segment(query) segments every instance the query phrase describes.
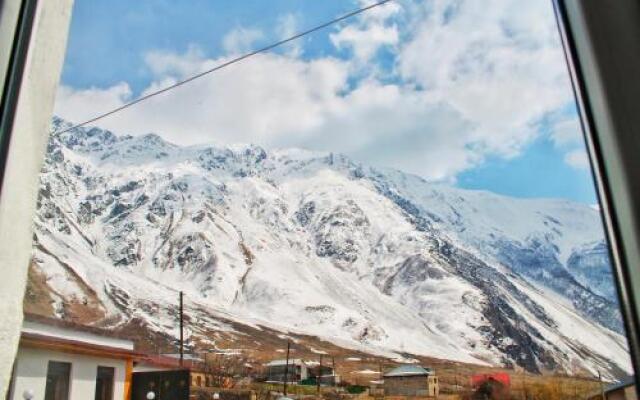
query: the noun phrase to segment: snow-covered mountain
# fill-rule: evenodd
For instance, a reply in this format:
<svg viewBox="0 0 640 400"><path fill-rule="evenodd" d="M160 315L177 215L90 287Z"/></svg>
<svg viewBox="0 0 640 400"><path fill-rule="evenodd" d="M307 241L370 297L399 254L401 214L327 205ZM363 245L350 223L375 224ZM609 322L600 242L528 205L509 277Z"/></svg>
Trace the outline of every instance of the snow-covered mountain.
<svg viewBox="0 0 640 400"><path fill-rule="evenodd" d="M371 168L338 154L320 154L299 150L266 151L254 145L227 147L203 146L179 147L155 135L121 136L96 128L79 128L51 137L41 179L34 249L34 276L42 277L57 315L82 314L89 320L119 325L132 317L144 321L147 329L174 335L173 312L177 289L185 291L191 302L191 333L207 342L207 332L234 329L220 322L222 317L252 326L314 335L347 347L351 346L379 354L412 354L494 365L518 365L532 371L562 370L568 372L606 370L611 375L631 370L598 212L588 206L560 200L526 200L448 187L397 171ZM55 118L53 132L69 124Z"/></svg>

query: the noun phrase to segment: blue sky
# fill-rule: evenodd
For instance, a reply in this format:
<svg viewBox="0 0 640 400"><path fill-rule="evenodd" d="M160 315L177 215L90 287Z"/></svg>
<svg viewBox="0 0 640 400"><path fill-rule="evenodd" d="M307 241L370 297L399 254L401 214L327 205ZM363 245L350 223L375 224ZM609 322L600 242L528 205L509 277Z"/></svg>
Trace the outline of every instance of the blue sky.
<svg viewBox="0 0 640 400"><path fill-rule="evenodd" d="M293 0L245 0L240 2L228 0L191 0L182 4L166 0L142 0L133 2L128 0L81 0L75 2L69 37L68 47L62 79L63 83L79 88L95 86L106 88L126 79L136 94L150 83L153 77L144 60L145 53L151 50L163 50L181 53L187 50L189 46L198 45L207 57L217 56L224 53L222 38L234 28L247 27L269 31L271 27L277 24L282 15L291 14L298 18L301 26L313 26L331 19L354 8L354 3L342 0L305 1ZM328 30L314 36L315 42L323 42L317 47L313 40L306 40L306 51L315 55L327 50L326 38ZM270 40L277 39L272 31ZM267 43L269 38L265 37L262 42Z"/></svg>
<svg viewBox="0 0 640 400"><path fill-rule="evenodd" d="M523 3L517 0L455 1L398 0L378 9L310 36L290 46L243 63L98 123L117 132L139 134L153 131L179 144L253 142L270 148L295 146L321 151L340 151L369 164L389 166L466 188L483 189L520 197L561 197L593 205L596 200L550 3L542 0ZM197 0L182 2L160 0L76 0L64 69L55 112L75 123L245 52L318 24L368 3L363 0L278 0L266 1Z"/></svg>

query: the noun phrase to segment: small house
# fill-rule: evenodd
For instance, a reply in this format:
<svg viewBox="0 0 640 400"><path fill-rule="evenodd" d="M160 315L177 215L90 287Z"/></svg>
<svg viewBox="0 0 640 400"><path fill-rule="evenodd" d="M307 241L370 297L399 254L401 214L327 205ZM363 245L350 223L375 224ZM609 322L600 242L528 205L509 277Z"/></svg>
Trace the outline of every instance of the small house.
<svg viewBox="0 0 640 400"><path fill-rule="evenodd" d="M474 392L473 399L483 399L487 398L496 399L506 399L511 398L510 394L511 378L508 373L500 372L495 373L490 373L476 374L471 377L471 385Z"/></svg>
<svg viewBox="0 0 640 400"><path fill-rule="evenodd" d="M212 386L213 379L212 374L205 371L203 360L190 354L185 354L181 363L179 354L165 354L163 355L146 355L136 360L134 364L133 373L134 383L145 382L143 385L167 385L167 381L169 387L177 387L176 390L181 391L186 391L185 386L197 387L201 388L205 387ZM146 390L150 389L148 386Z"/></svg>
<svg viewBox="0 0 640 400"><path fill-rule="evenodd" d="M435 373L431 368L426 368L416 365L402 365L385 373L383 386L385 396L431 397L438 397L439 393L439 387L438 378Z"/></svg>
<svg viewBox="0 0 640 400"><path fill-rule="evenodd" d="M286 381L292 383L297 383L308 378L309 376L309 367L303 360L299 359L279 359L277 360L273 360L266 364L267 374L267 382L284 382L286 377Z"/></svg>
<svg viewBox="0 0 640 400"><path fill-rule="evenodd" d="M26 314L22 330L11 382L7 399L20 400L27 398L53 400L87 399L106 400L126 400L130 399L133 360L140 355L134 352L134 345L132 341L116 337L106 331L56 319Z"/></svg>
<svg viewBox="0 0 640 400"><path fill-rule="evenodd" d="M319 383L325 386L334 386L340 383L340 377L336 375L334 370L331 366L325 365L321 365L315 362L307 362L308 370L308 379L299 381L302 384L311 384L315 385ZM313 364L313 367L308 365Z"/></svg>
<svg viewBox="0 0 640 400"><path fill-rule="evenodd" d="M369 396L376 398L383 398L384 396L384 381L382 380L373 380L369 382Z"/></svg>
<svg viewBox="0 0 640 400"><path fill-rule="evenodd" d="M589 399L602 399L603 392L606 400L638 400L636 389L635 380L635 376L629 376L617 382L604 387L602 391L598 391L590 396Z"/></svg>

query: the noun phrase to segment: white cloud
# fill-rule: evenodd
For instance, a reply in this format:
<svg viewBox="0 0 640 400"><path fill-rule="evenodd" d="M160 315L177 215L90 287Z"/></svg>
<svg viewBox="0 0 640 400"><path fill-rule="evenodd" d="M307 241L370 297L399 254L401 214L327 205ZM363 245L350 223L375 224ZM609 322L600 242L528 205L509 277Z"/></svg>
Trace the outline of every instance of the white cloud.
<svg viewBox="0 0 640 400"><path fill-rule="evenodd" d="M361 63L366 63L374 56L381 47L388 46L392 47L397 45L399 41L399 34L397 25L389 21L402 10L397 3L388 3L370 10L360 15L356 22L345 26L337 32L330 35L330 40L337 49L347 48L352 50L356 59ZM373 1L360 1L362 6L370 5Z"/></svg>
<svg viewBox="0 0 640 400"><path fill-rule="evenodd" d="M105 89L93 87L86 89L77 90L63 85L59 87L56 99L54 113L76 123L78 123L93 117L97 114L109 111L120 106L131 99L131 89L127 83L122 82Z"/></svg>
<svg viewBox="0 0 640 400"><path fill-rule="evenodd" d="M254 142L269 146L278 136L300 134L319 126L323 120L323 114L334 107L340 91L344 89L347 79L346 64L336 59L324 58L307 62L281 55L271 54L262 54L244 62L150 99L122 112L100 121L101 125L120 132L134 133L157 132L172 141L185 144L212 141L223 143L238 142ZM170 85L194 72L198 72L229 60L225 58L213 60L192 56L184 57L171 53L156 53L146 61L154 63L154 71L163 72L142 94L143 95ZM93 116L97 111L120 105L125 99L113 88L92 99L89 106L76 109L77 104L87 97L85 91L62 87L58 95L57 111L61 116L77 121ZM104 100L107 104L99 104Z"/></svg>
<svg viewBox="0 0 640 400"><path fill-rule="evenodd" d="M423 19L414 24L414 33L407 44L403 46L398 58L398 70L403 78L422 87L432 96L448 103L475 126L475 134L489 150L508 157L515 155L537 134L537 123L546 114L572 102L570 85L550 3L546 1L472 1L428 1L422 10Z"/></svg>
<svg viewBox="0 0 640 400"><path fill-rule="evenodd" d="M252 47L255 42L263 38L264 36L263 32L257 29L238 27L225 35L222 41L223 47L227 53L234 54L245 53L254 49Z"/></svg>
<svg viewBox="0 0 640 400"><path fill-rule="evenodd" d="M351 46L355 57L344 60L326 56L303 60L301 46L282 53L262 54L147 101L101 121L101 125L117 132L139 134L153 131L174 142L185 144L204 142L252 142L268 147L304 147L314 150L338 151L375 165L388 165L434 179L452 179L458 173L479 164L489 155L507 157L517 155L540 131L541 121L545 116L558 114L573 100L550 6L546 1L496 1L472 1L404 3L410 9L403 13L396 2L377 9L338 29L331 39L336 46ZM232 55L263 37L260 31L240 28L229 33L224 40L228 56L211 59L195 46L182 53L151 52L144 58L155 78L142 94L165 87L179 80L229 60ZM57 113L76 122L128 101L130 94L128 86L121 84L112 88L80 90L62 86L58 96ZM375 73L375 54L381 46L391 46L397 53L396 78L384 84ZM557 143L572 141L575 134L570 120L556 119L552 136ZM274 29L277 35L284 37L295 31L297 24L295 16L285 14ZM577 153L565 158L572 166L585 165Z"/></svg>
<svg viewBox="0 0 640 400"><path fill-rule="evenodd" d="M584 141L579 120L577 115L573 114L556 120L552 123L550 135L554 145L560 148L568 146L574 146L578 144L583 144Z"/></svg>
<svg viewBox="0 0 640 400"><path fill-rule="evenodd" d="M590 167L588 160L584 138L580 124L579 118L576 112L561 113L551 118L549 136L556 148L564 153L564 160L566 164L576 169L583 170L588 170Z"/></svg>
<svg viewBox="0 0 640 400"><path fill-rule="evenodd" d="M187 51L181 54L162 51L151 51L144 55L145 64L156 78L166 78L168 77L181 78L194 75L211 66L204 62L204 52L198 47L193 45L188 47Z"/></svg>
<svg viewBox="0 0 640 400"><path fill-rule="evenodd" d="M279 17L276 26L276 32L280 41L291 37L299 33L299 26L298 17L290 12ZM301 57L303 48L302 43L303 39L290 42L285 45L287 54L292 57Z"/></svg>
<svg viewBox="0 0 640 400"><path fill-rule="evenodd" d="M469 167L479 161L478 155L468 149L473 140L469 137L470 128L457 112L445 103L434 103L424 96L410 89L391 84L382 84L374 80L364 81L357 89L337 99L331 109L326 110L322 123L304 135L294 136L282 136L277 144L283 146L290 145L304 147L312 145L314 149L325 151L338 151L352 156L356 159L378 166L390 166L432 179L442 180L448 179L456 173Z"/></svg>
<svg viewBox="0 0 640 400"><path fill-rule="evenodd" d="M398 41L398 34L396 26L387 27L377 24L362 28L347 26L337 33L330 36L333 43L337 48L351 48L356 58L362 62L366 62L370 60L381 46L390 45L395 45Z"/></svg>
<svg viewBox="0 0 640 400"><path fill-rule="evenodd" d="M567 164L577 169L589 170L590 166L588 156L584 149L574 149L566 154L564 159Z"/></svg>

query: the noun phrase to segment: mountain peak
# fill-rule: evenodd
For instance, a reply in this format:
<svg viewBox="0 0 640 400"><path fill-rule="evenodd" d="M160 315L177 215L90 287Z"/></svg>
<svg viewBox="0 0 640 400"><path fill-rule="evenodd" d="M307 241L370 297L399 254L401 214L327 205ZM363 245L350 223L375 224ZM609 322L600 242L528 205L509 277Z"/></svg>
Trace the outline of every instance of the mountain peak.
<svg viewBox="0 0 640 400"><path fill-rule="evenodd" d="M298 149L268 151L255 145L181 147L167 142L157 135L119 136L97 128L80 128L52 137L41 182L36 229L35 265L47 276L56 313L69 313L65 305L90 299L104 317L125 320L135 317L146 321L151 330L172 336L164 321L176 289L185 291L198 305L197 333L209 332L219 311L242 324L258 323L283 331L295 331L377 352L409 352L420 355L507 366L518 365L531 371L557 369L567 372L629 369L621 319L614 300L609 262L597 244L605 238L597 211L573 203L542 200L529 201L447 187L398 171L370 168L336 152L319 154Z"/></svg>

